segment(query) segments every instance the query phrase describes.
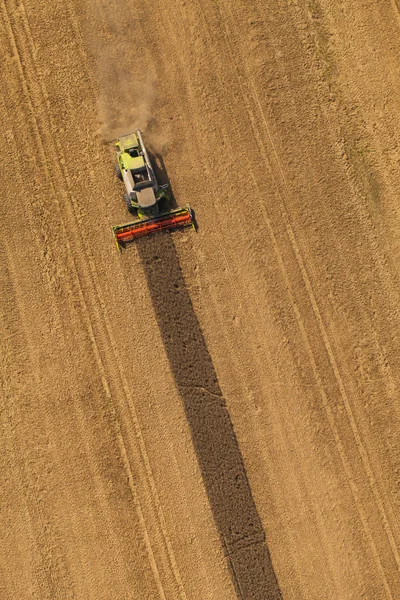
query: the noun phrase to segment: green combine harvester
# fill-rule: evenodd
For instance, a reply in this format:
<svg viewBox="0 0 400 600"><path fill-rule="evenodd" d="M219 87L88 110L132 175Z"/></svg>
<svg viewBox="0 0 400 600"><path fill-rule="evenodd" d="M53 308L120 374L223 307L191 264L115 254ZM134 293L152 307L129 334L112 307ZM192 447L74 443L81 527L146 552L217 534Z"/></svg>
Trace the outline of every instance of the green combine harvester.
<svg viewBox="0 0 400 600"><path fill-rule="evenodd" d="M159 232L189 226L195 228L194 215L189 206L183 208L167 209L171 199L169 184L159 185L149 158L140 130L134 133L122 136L114 141L117 153L116 173L119 179L124 182L126 190L124 197L128 211L137 217L134 221L113 227L113 234L117 247L120 251L126 244L140 237Z"/></svg>

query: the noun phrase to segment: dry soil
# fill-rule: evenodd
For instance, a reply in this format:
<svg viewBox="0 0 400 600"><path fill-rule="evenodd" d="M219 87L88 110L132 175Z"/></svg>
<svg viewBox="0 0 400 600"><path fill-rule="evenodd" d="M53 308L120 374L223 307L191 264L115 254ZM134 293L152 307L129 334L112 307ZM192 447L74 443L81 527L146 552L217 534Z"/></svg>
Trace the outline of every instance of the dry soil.
<svg viewBox="0 0 400 600"><path fill-rule="evenodd" d="M399 292L400 258L400 18L397 0L141 0L1 0L0 5L0 392L0 600L397 600L400 596ZM200 229L146 238L119 255L112 240L111 226L127 219L107 139L140 126L164 176L170 179L177 204L194 206Z"/></svg>

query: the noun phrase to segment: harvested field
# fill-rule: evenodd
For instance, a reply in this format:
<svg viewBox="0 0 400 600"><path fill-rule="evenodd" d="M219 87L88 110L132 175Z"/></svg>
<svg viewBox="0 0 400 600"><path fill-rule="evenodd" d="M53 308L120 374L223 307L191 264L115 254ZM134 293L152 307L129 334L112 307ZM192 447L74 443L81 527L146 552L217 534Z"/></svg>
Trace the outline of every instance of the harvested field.
<svg viewBox="0 0 400 600"><path fill-rule="evenodd" d="M302 0L279 2L255 0L168 0L119 3L113 0L5 0L0 4L1 224L0 253L1 458L0 483L0 598L6 600L125 600L129 599L192 600L375 600L400 598L399 457L399 313L400 17L397 2ZM170 179L177 204L194 206L200 229L146 238L119 255L112 240L111 225L127 220L119 183L113 178L113 155L105 140L141 126L163 180Z"/></svg>

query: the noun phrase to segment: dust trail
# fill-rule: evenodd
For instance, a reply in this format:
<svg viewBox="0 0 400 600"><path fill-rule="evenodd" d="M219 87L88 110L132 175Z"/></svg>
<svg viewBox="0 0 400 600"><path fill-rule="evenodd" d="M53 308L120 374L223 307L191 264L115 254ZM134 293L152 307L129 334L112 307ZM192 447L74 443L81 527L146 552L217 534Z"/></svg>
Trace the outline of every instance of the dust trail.
<svg viewBox="0 0 400 600"><path fill-rule="evenodd" d="M127 133L139 128L143 131L147 130L153 119L153 110L157 89L156 73L143 68L143 42L138 35L138 15L135 15L133 9L118 0L99 0L95 15L86 13L85 41L91 60L96 86L98 91L99 133L105 139L112 139L123 133ZM93 20L98 23L98 27L93 28Z"/></svg>
<svg viewBox="0 0 400 600"><path fill-rule="evenodd" d="M112 139L124 133L128 133L137 129L146 130L152 119L152 105L154 101L156 88L154 80L149 74L145 81L140 82L126 76L122 77L118 71L113 73L111 70L107 76L103 70L99 79L101 83L103 77L108 82L113 78L115 82L115 86L106 93L102 93L99 100L99 105L100 133L106 139Z"/></svg>

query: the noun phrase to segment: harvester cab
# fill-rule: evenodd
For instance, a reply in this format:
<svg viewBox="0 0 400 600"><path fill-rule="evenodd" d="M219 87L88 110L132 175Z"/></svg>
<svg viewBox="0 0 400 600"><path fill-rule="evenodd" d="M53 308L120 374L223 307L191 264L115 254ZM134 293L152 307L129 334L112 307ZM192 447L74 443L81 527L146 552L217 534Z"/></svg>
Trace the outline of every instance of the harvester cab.
<svg viewBox="0 0 400 600"><path fill-rule="evenodd" d="M120 180L124 182L126 190L124 197L128 211L138 217L135 221L113 227L113 234L119 251L127 243L139 237L160 231L175 229L179 227L190 226L195 227L193 213L189 207L174 209L169 209L170 198L169 184L159 185L139 129L134 133L122 136L115 141L117 156L116 173Z"/></svg>

